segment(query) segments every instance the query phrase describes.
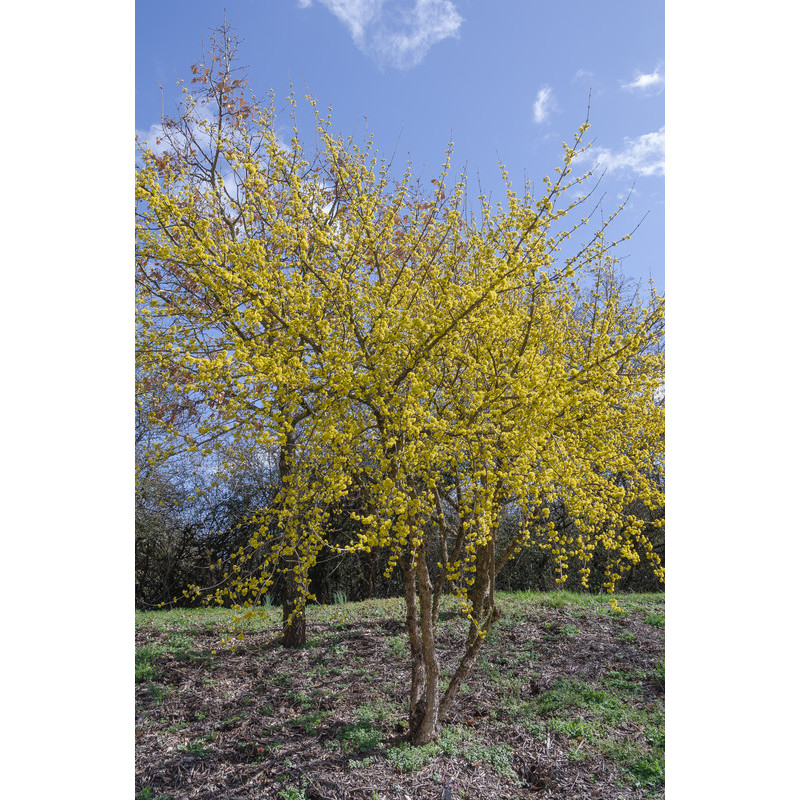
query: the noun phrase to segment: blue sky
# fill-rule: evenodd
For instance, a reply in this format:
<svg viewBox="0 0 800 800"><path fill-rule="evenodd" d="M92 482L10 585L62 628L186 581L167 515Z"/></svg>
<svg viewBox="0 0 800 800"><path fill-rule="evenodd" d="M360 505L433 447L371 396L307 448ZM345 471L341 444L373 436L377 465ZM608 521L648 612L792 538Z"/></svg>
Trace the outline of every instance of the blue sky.
<svg viewBox="0 0 800 800"><path fill-rule="evenodd" d="M248 67L251 88L258 94L272 88L280 99L287 95L292 84L300 95L308 88L323 107L331 106L337 130L360 137L368 127L384 154L397 150L400 166L410 154L418 173L437 174L450 138L455 144L452 165L499 199L503 195L497 161L505 163L513 183L521 190L526 174L536 183L560 164L561 146L584 121L591 92L590 139L595 142L586 169L599 162L606 171L601 187L605 195L603 209L610 213L634 188L614 235L626 233L647 215L633 238L618 249L623 274L646 282L651 276L660 292L664 290L664 193L665 91L664 8L657 2L579 0L568 5L516 0L206 0L136 3L135 125L145 135L160 121L163 100L166 113L174 111L178 77L189 78L189 66L200 59L202 42L222 22L224 12L242 40L240 62Z"/></svg>

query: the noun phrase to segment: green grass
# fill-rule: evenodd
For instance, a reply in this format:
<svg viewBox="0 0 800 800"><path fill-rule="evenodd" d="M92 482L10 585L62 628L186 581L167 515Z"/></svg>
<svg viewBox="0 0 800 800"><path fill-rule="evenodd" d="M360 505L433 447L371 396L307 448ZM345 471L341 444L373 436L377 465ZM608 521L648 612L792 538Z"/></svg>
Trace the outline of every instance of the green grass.
<svg viewBox="0 0 800 800"><path fill-rule="evenodd" d="M146 787L136 794L136 800L172 800L172 795L154 795L152 787Z"/></svg>
<svg viewBox="0 0 800 800"><path fill-rule="evenodd" d="M401 772L410 773L416 772L441 757L462 759L471 765L484 764L491 764L498 776L515 781L518 780L512 766L513 748L505 744L487 744L478 738L477 734L464 726L456 725L442 730L437 740L426 745L418 746L403 743L386 751L386 761L393 767Z"/></svg>
<svg viewBox="0 0 800 800"><path fill-rule="evenodd" d="M581 739L590 752L595 752L616 761L633 785L648 788L658 788L664 782L664 712L662 704L656 703L650 708L640 708L633 702L641 693L641 685L634 675L613 671L606 676L599 687L580 680L557 679L550 689L537 697L534 704L539 716L545 719L547 731L561 734L570 739ZM614 737L614 730L637 731L634 737Z"/></svg>
<svg viewBox="0 0 800 800"><path fill-rule="evenodd" d="M616 595L622 614L612 611L609 596L560 592L497 592L496 599L504 614L491 633L469 682L484 685L496 694L492 705L486 708L475 727L445 726L437 742L417 748L404 743L386 748L406 722L407 709L397 700L408 676L399 669L396 683L379 685L369 702L347 710L349 723L325 740L322 746L341 755L352 769L368 769L370 764L386 762L402 773L414 773L441 758L454 758L466 763L490 765L498 775L516 782L512 747L502 741L502 732L511 721L522 725L531 736L543 741L555 736L567 757L575 762L599 756L617 763L627 783L657 794L664 782L664 704L645 700L642 687L665 684L664 658L634 672L607 670L591 680L557 680L536 697L528 689L531 679L540 678L547 659L547 649L579 646L582 629L598 630L595 620L601 620L610 637L633 644L646 635L642 627L627 629L633 614L653 628L665 627L663 594ZM341 710L327 711L336 705L335 676L342 688L354 680L373 682L354 642L365 627L380 631L385 621L402 622L406 613L403 598L309 606L306 618L315 631L303 653L282 653L280 665L266 676L263 684L280 688L297 715L289 722L295 734L316 735L324 724L329 732L330 718L341 718ZM216 660L231 657L221 646L216 657L195 637L228 630L236 613L225 608L137 612L136 625L148 642L136 649L135 678L146 709L181 696L179 687L163 683L162 671L169 660L215 665ZM257 686L244 710L219 722L216 728L233 730L248 715L257 714L260 727L277 736L285 723L275 719L276 709L258 696ZM467 626L454 597L442 599L439 635L458 640ZM245 633L259 631L280 635L281 608L266 607L242 624ZM385 659L408 659L408 635L384 626L382 634ZM197 756L207 754L210 742L205 739L193 739L181 747ZM303 798L306 789L287 780L281 797ZM539 636L512 638L518 626L536 627ZM323 704L319 681L324 676L327 694ZM137 800L163 800L143 793ZM213 668L205 673L213 681Z"/></svg>

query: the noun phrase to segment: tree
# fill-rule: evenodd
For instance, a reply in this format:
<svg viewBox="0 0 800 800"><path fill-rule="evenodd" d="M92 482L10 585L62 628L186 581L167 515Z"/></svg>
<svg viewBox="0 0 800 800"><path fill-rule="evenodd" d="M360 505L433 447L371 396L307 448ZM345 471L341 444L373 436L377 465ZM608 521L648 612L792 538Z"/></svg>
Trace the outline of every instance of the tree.
<svg viewBox="0 0 800 800"><path fill-rule="evenodd" d="M663 299L653 292L644 300L624 293L615 272L608 218L582 243L572 247L594 216L578 216L591 195L576 195L581 179L570 177L588 122L564 151L564 163L537 198L528 184L518 196L505 173L506 203L493 205L480 196L480 213L468 215L466 177L450 182L449 153L429 192L414 178L410 165L396 182L372 145L336 136L309 98L318 147L305 153L290 97L294 133L287 145L279 140L274 106L243 97L244 80L232 77L235 40L224 27L207 63L193 68L201 96L188 94L180 118L165 122L166 151L143 147L137 174L137 274L143 366L189 400L197 421L194 432L182 434L185 447L210 453L230 437L276 449L282 485L274 502L257 514L258 527L231 567L228 583L213 596L221 602L225 592L243 606L260 598L281 570L286 576L285 641L302 622L310 569L325 549L360 553L387 548L390 569L403 573L411 662L410 739L419 745L434 739L499 612L494 595L495 577L524 546L536 546L553 553L561 581L575 561L585 584L596 548L609 552L604 585L612 592L625 564L643 553L662 574L641 517L628 512L632 504L661 509L664 497L653 466L663 464L663 411L656 399L663 382ZM454 591L469 622L462 659L442 694L435 636L443 592ZM356 488L364 510L350 513L358 525L348 543L334 544L329 530L332 511ZM549 519L555 503L568 510L576 532L568 536ZM501 519L512 508L520 522L512 538L500 536Z"/></svg>

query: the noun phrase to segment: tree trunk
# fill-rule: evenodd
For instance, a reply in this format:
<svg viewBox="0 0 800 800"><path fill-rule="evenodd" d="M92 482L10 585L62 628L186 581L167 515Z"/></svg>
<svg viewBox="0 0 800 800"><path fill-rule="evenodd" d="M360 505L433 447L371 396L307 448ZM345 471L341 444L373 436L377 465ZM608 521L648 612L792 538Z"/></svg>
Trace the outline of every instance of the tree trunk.
<svg viewBox="0 0 800 800"><path fill-rule="evenodd" d="M298 588L293 570L287 568L283 601L283 626L282 645L287 648L298 648L306 645L306 623L303 598ZM289 566L294 566L293 559L289 562Z"/></svg>
<svg viewBox="0 0 800 800"><path fill-rule="evenodd" d="M306 645L305 599L301 592L297 582L295 568L299 566L297 554L285 557L285 575L283 605L283 626L282 645L287 648L297 648ZM296 433L294 428L287 434L286 443L280 447L279 462L279 473L282 485L287 481L291 468L291 459L296 443Z"/></svg>
<svg viewBox="0 0 800 800"><path fill-rule="evenodd" d="M414 553L409 554L404 560L405 595L407 610L406 625L412 657L412 683L409 707L409 739L413 745L423 745L437 738L439 730L439 704L438 687L439 667L435 649L432 587L425 559L424 545L420 545ZM417 603L417 588L419 592L419 607Z"/></svg>

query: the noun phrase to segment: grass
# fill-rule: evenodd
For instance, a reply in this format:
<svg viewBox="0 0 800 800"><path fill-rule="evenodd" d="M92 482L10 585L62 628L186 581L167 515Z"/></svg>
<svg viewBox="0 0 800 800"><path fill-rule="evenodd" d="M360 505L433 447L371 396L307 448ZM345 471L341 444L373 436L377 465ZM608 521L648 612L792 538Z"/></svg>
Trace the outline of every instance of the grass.
<svg viewBox="0 0 800 800"><path fill-rule="evenodd" d="M602 686L596 686L580 680L557 679L549 690L536 699L535 706L539 715L546 719L546 730L579 740L588 747L587 753L598 753L615 761L636 786L656 788L664 783L664 705L656 702L650 707L640 707L641 684L633 673L612 672L604 678ZM643 742L639 743L614 735L620 729L637 731Z"/></svg>
<svg viewBox="0 0 800 800"><path fill-rule="evenodd" d="M611 662L588 677L565 676L560 665L554 678L549 653L572 652L587 635L606 636L606 649L613 641L627 644L617 651L635 655L648 640L653 654L665 624L663 595L619 595L615 612L608 596L558 592L496 593L504 615L488 638L475 670L461 692L465 713L445 723L438 741L416 748L398 740L407 727L405 701L409 657L403 598L336 603L308 608L309 644L301 650L287 651L275 646L281 618L281 608L262 607L242 625L245 636L241 654L258 668L259 678L235 692L219 678L218 668L235 672L238 656L220 647L215 655L208 646L209 635L228 631L236 612L221 608L136 612L137 644L135 667L138 703L147 729L171 738L174 749L199 757L225 752L223 745L247 730L261 731L257 742L242 743L248 758L280 765L290 756L294 765L284 776L280 798L304 798L310 787L297 784L297 771L307 750L315 746L317 754L369 776L390 768L400 781L444 759L467 766L481 764L503 780L518 784L524 774L516 761L510 732L523 730L550 754L552 745L576 768L600 758L618 765L618 777L652 797L662 797L664 778L664 702L651 697L665 682L664 657ZM195 668L209 697L216 695L225 699L179 715L183 683L166 676ZM443 652L454 653L467 624L458 614L455 598L443 599L439 629ZM347 699L352 686L368 686L368 700L362 692L354 702ZM136 800L164 800L144 787ZM247 636L267 632L255 650ZM545 687L532 695L532 681ZM387 784L378 795L393 796Z"/></svg>

